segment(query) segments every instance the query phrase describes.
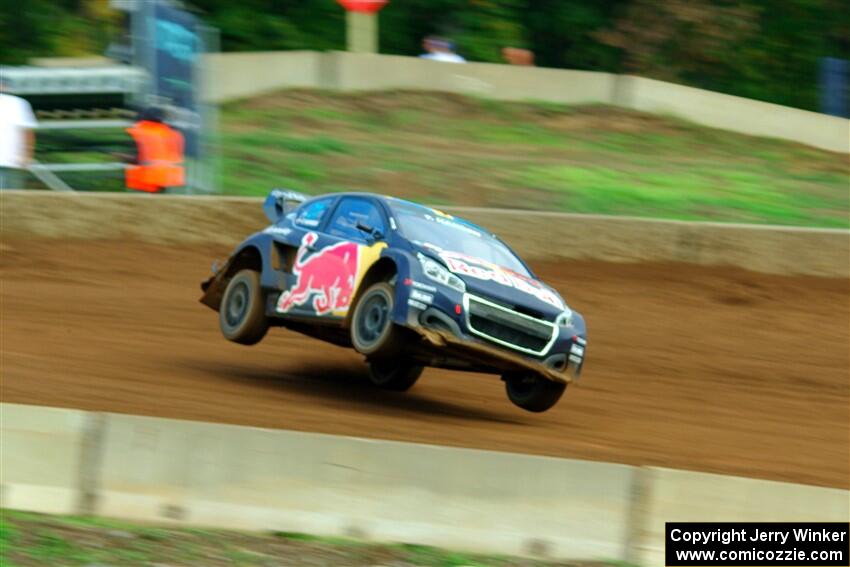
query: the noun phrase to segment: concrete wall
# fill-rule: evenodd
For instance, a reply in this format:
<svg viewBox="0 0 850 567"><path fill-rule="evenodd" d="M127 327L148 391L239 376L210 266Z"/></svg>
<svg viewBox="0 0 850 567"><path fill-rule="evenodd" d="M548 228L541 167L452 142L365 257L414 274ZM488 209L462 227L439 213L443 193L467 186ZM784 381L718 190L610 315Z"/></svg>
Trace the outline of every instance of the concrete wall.
<svg viewBox="0 0 850 567"><path fill-rule="evenodd" d="M780 138L836 152L850 153L850 121L842 118L670 83L632 76L622 76L615 104L636 110L654 113L674 115L700 124L750 135Z"/></svg>
<svg viewBox="0 0 850 567"><path fill-rule="evenodd" d="M11 404L0 404L0 442L2 449L0 460L0 507L46 513L69 514L77 512L81 498L80 472L85 442L87 416L85 412L72 410Z"/></svg>
<svg viewBox="0 0 850 567"><path fill-rule="evenodd" d="M306 51L282 52L218 53L205 56L204 64L209 74L205 98L217 102L254 96L283 88L320 88L319 73L321 53Z"/></svg>
<svg viewBox="0 0 850 567"><path fill-rule="evenodd" d="M366 540L434 545L458 550L570 559L620 559L643 565L661 565L664 521L761 520L850 520L849 491L681 471L316 434L113 414L86 414L78 411L0 403L3 456L1 507L56 513L87 513L124 519L251 530L271 530L351 537Z"/></svg>
<svg viewBox="0 0 850 567"><path fill-rule="evenodd" d="M206 98L214 103L252 96L283 88L314 88L363 91L401 89L451 92L507 100L532 100L558 102L567 104L612 102L615 76L607 73L527 67L512 67L498 64L476 63L453 65L412 57L342 52L292 52L224 53L207 55L205 61L211 77Z"/></svg>
<svg viewBox="0 0 850 567"><path fill-rule="evenodd" d="M160 521L168 517L195 524L231 528L290 531L373 540L426 544L471 551L581 558L622 557L633 469L628 466L424 445L130 416L109 415L105 439L98 514L105 516Z"/></svg>
<svg viewBox="0 0 850 567"><path fill-rule="evenodd" d="M229 53L208 55L206 59L211 79L207 99L220 102L257 95L276 89L301 87L340 90L371 90L404 89L439 91L518 101L532 100L568 104L598 103L615 105L643 111L673 115L708 126L753 135L781 138L836 152L850 153L850 120L649 79L595 72L482 63L452 64L400 56L338 52L293 52Z"/></svg>
<svg viewBox="0 0 850 567"><path fill-rule="evenodd" d="M571 104L609 102L614 86L615 76L607 73L528 67L513 67L505 65L484 63L452 64L401 56L356 54L341 52L327 54L327 64L333 69L332 79L320 86L342 90L385 90L400 89L442 91L505 100L533 100Z"/></svg>
<svg viewBox="0 0 850 567"><path fill-rule="evenodd" d="M635 514L638 530L630 546L628 560L640 565L664 565L664 540L665 522L717 522L730 521L753 522L847 522L850 517L850 491L687 471L658 468L642 468L640 483L645 493Z"/></svg>
<svg viewBox="0 0 850 567"><path fill-rule="evenodd" d="M449 212L457 214L496 232L528 260L594 260L623 263L654 262L679 262L710 266L735 266L765 273L850 277L850 231L842 230L685 222L590 215L469 208L444 208ZM249 234L269 224L261 210L261 200L256 198L38 192L34 191L4 191L0 213L0 228L4 237L25 236L128 239L162 243L209 242L234 245Z"/></svg>

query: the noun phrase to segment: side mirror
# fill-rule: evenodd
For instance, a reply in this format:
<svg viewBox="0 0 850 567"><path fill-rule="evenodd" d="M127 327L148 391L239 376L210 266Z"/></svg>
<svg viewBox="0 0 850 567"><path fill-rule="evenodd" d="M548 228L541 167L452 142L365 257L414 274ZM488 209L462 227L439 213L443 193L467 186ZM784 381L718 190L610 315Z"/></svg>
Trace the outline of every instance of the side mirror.
<svg viewBox="0 0 850 567"><path fill-rule="evenodd" d="M276 223L301 203L307 199L306 195L290 190L274 189L269 194L265 200L263 206L263 211L272 223Z"/></svg>
<svg viewBox="0 0 850 567"><path fill-rule="evenodd" d="M384 237L383 233L379 230L372 227L362 222L358 222L356 225L356 228L367 235L374 242L383 239Z"/></svg>

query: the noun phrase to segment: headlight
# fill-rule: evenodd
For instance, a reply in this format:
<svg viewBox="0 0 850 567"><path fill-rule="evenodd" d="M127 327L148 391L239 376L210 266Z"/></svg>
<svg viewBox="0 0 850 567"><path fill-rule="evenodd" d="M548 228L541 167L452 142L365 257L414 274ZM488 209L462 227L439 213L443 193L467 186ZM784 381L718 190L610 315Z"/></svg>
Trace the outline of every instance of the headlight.
<svg viewBox="0 0 850 567"><path fill-rule="evenodd" d="M564 311L558 316L556 320L556 324L560 326L568 326L571 324L573 316L573 311L567 306Z"/></svg>
<svg viewBox="0 0 850 567"><path fill-rule="evenodd" d="M417 256L420 262L423 272L428 278L462 293L466 291L465 283L457 276L452 273L438 262L419 253Z"/></svg>

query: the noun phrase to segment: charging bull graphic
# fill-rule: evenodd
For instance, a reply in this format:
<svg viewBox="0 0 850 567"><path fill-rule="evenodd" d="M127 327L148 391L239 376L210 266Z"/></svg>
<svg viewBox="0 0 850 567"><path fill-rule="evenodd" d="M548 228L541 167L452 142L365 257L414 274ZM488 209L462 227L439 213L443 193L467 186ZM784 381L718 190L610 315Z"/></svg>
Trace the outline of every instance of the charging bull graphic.
<svg viewBox="0 0 850 567"><path fill-rule="evenodd" d="M341 242L311 253L308 257L304 257L319 238L315 232L309 232L303 238L293 266L293 273L297 278L294 286L281 294L277 307L278 312L286 312L296 306L302 306L312 298L312 305L317 315L326 315L330 313L348 311L355 289L359 265L360 246L353 242Z"/></svg>

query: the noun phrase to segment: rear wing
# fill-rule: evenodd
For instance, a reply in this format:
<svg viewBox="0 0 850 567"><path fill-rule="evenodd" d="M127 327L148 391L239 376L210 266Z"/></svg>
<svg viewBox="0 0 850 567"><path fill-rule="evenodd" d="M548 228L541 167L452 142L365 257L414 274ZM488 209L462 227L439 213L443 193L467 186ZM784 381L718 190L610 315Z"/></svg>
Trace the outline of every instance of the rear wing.
<svg viewBox="0 0 850 567"><path fill-rule="evenodd" d="M301 203L307 200L307 196L293 190L273 189L265 200L263 207L264 213L272 223L276 223Z"/></svg>

